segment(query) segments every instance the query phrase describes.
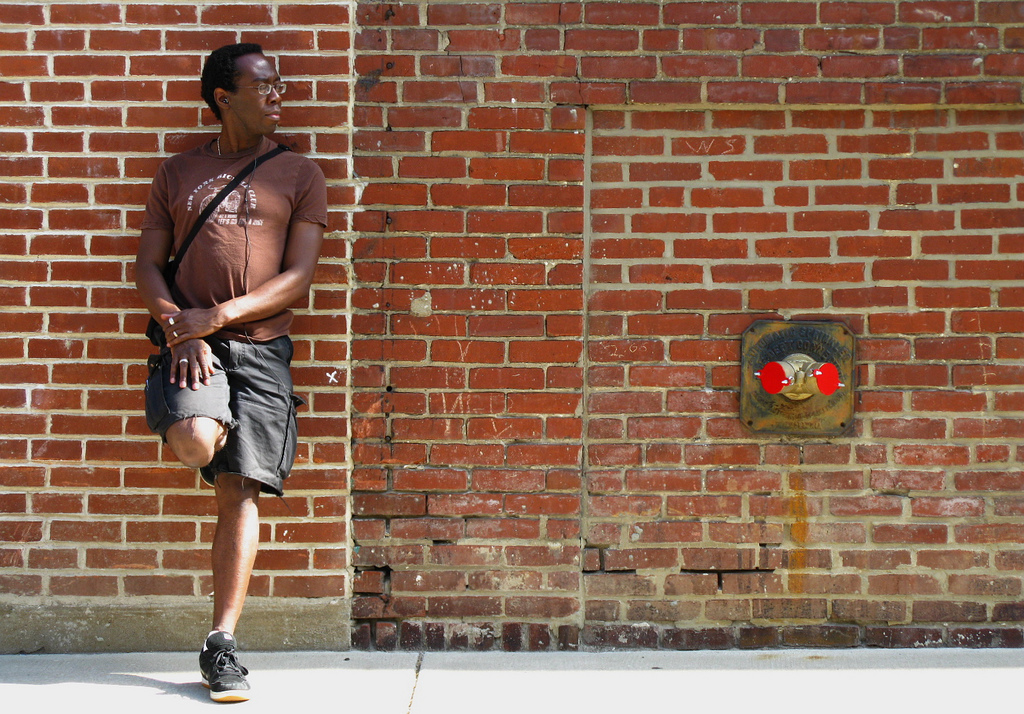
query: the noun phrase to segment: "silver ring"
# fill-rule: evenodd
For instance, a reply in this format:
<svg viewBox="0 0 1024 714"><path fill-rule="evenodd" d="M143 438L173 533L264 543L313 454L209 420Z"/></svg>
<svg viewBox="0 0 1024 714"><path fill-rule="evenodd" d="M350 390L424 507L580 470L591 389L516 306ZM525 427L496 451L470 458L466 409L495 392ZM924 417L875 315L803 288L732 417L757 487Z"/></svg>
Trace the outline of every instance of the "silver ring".
<svg viewBox="0 0 1024 714"><path fill-rule="evenodd" d="M174 324L174 319L172 318L168 318L168 324L171 326L175 325Z"/></svg>
<svg viewBox="0 0 1024 714"><path fill-rule="evenodd" d="M186 365L189 364L189 360L184 358L179 360L179 364L185 363Z"/></svg>
<svg viewBox="0 0 1024 714"><path fill-rule="evenodd" d="M176 337L178 336L178 334L176 330L173 330L172 333L173 336Z"/></svg>

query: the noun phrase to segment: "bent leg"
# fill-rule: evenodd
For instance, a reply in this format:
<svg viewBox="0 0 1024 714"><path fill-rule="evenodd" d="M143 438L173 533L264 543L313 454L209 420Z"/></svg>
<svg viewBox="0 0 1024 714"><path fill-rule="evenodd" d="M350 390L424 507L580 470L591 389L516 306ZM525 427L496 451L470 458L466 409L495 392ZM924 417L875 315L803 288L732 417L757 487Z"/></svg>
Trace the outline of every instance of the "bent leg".
<svg viewBox="0 0 1024 714"><path fill-rule="evenodd" d="M218 519L213 544L214 614L212 629L232 633L241 614L258 547L259 534L258 511L258 501L261 485L258 481L247 479L235 474L221 473L216 480L215 487L218 509Z"/></svg>
<svg viewBox="0 0 1024 714"><path fill-rule="evenodd" d="M200 468L209 464L213 458L214 454L225 445L227 430L219 421L208 417L190 417L176 422L167 429L165 436L168 445L183 464L192 468Z"/></svg>
<svg viewBox="0 0 1024 714"><path fill-rule="evenodd" d="M161 435L178 459L185 465L192 468L202 468L209 464L215 453L224 447L229 429L234 428L235 420L231 410L231 390L228 380L228 370L220 356L226 353L222 341L210 340L210 346L213 351L214 371L209 384L197 389L183 389L169 381L171 353L167 350L162 351L159 358L151 357L152 369L146 385L146 404L147 424L152 431Z"/></svg>

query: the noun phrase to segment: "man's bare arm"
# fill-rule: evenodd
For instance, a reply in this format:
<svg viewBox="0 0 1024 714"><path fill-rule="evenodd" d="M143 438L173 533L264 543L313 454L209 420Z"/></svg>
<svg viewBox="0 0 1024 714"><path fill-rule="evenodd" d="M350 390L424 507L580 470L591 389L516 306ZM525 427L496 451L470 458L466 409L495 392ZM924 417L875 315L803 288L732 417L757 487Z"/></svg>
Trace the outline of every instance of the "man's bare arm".
<svg viewBox="0 0 1024 714"><path fill-rule="evenodd" d="M165 314L177 312L180 308L175 304L163 275L163 271L169 261L173 238L170 231L149 229L142 231L135 265L136 287L143 302L153 317L163 324L167 322L160 317Z"/></svg>
<svg viewBox="0 0 1024 714"><path fill-rule="evenodd" d="M163 322L174 319L174 325L165 327L166 342L172 348L188 340L208 336L230 325L256 321L278 314L306 296L311 285L321 249L324 230L320 224L299 221L290 227L281 273L251 292L207 309L191 308L179 311L176 307L161 314Z"/></svg>

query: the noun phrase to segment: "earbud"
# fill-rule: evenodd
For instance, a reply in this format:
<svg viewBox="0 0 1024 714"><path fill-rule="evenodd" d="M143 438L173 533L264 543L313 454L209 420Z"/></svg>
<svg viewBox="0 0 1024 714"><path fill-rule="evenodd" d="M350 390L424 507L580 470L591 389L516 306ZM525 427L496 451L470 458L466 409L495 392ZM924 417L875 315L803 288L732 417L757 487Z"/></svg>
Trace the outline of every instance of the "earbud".
<svg viewBox="0 0 1024 714"><path fill-rule="evenodd" d="M222 98L221 101L224 104L229 104L228 100L226 98Z"/></svg>

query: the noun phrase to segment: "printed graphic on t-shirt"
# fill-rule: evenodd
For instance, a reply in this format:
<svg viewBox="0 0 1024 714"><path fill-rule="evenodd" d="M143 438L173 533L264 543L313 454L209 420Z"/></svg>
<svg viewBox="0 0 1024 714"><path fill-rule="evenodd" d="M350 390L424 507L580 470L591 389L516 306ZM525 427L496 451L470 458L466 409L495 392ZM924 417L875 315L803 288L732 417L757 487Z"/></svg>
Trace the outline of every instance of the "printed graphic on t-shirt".
<svg viewBox="0 0 1024 714"><path fill-rule="evenodd" d="M258 226L263 224L263 220L256 217L257 200L255 191L247 186L237 188L225 197L217 207L209 220L215 224L224 226L235 225L241 227L248 226ZM195 189L189 199L189 211L195 199L198 199L200 212L209 204L233 177L227 175L223 175L204 183Z"/></svg>

